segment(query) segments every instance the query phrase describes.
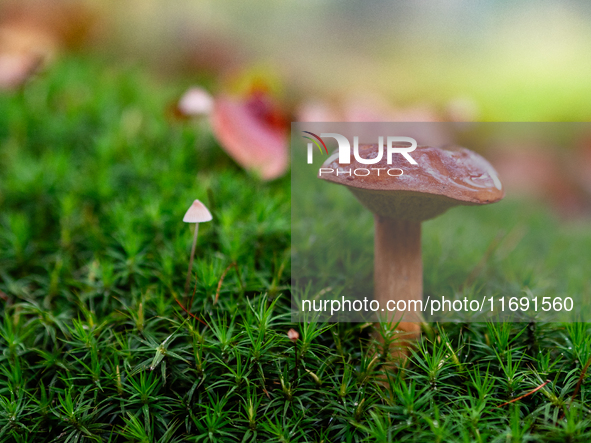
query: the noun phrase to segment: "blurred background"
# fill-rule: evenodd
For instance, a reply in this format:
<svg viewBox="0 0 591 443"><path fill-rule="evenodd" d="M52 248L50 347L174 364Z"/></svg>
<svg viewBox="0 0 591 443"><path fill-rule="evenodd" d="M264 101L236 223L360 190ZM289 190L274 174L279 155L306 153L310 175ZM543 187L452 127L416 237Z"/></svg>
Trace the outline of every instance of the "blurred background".
<svg viewBox="0 0 591 443"><path fill-rule="evenodd" d="M588 121L591 116L591 4L585 0L545 1L478 1L468 0L393 2L388 0L354 1L331 0L187 1L128 0L124 1L2 0L0 4L0 89L11 93L50 69L57 59L69 53L93 54L116 66L131 65L152 71L161 81L202 88L215 98L233 96L233 105L248 104L246 120L232 114L231 103L213 123L213 132L231 157L248 170L252 155L259 164L287 149L288 121ZM527 195L548 203L564 216L588 214L591 200L591 134L583 132L563 138L520 140L495 146L486 154L498 169L510 195ZM262 123L261 133L270 128L277 142L274 153L248 152L265 137L255 133L250 147L232 146L232 141L219 136L219 127L235 124L239 130L250 131L252 114ZM172 106L176 116L210 112L208 95L187 97L188 107ZM258 172L270 180L286 171L287 165L280 162Z"/></svg>

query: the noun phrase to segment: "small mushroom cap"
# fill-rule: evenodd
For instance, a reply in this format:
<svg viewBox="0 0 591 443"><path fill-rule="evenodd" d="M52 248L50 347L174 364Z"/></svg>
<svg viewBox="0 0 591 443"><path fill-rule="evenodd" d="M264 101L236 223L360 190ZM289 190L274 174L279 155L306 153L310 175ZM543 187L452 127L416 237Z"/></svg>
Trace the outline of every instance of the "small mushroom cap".
<svg viewBox="0 0 591 443"><path fill-rule="evenodd" d="M295 329L291 328L287 333L288 338L293 342L296 343L299 338L299 334Z"/></svg>
<svg viewBox="0 0 591 443"><path fill-rule="evenodd" d="M197 116L197 117L209 115L211 113L214 104L212 96L202 88L198 87L190 87L183 95L180 99L177 106L181 114L185 116Z"/></svg>
<svg viewBox="0 0 591 443"><path fill-rule="evenodd" d="M198 223L207 222L212 220L212 216L206 206L198 200L194 200L194 201L190 207L187 211L183 219L183 222L188 223Z"/></svg>
<svg viewBox="0 0 591 443"><path fill-rule="evenodd" d="M322 173L319 177L328 181L347 186L361 202L365 206L375 214L386 217L419 221L426 220L437 216L454 206L461 205L479 205L497 202L505 196L502 185L495 170L489 162L474 152L464 148L457 148L450 150L424 146L419 146L410 154L417 164L411 164L400 154L392 154L392 164L387 164L386 148L379 162L368 165L360 163L351 154L351 164L339 164L337 153L328 158L322 167L335 169L335 173ZM376 158L380 152L377 144L359 145L359 155L366 159ZM359 168L369 169L370 174L364 176L360 175L348 174L348 169L355 170ZM403 170L403 174L399 176L388 175L388 170L395 168ZM401 171L393 171L395 175Z"/></svg>

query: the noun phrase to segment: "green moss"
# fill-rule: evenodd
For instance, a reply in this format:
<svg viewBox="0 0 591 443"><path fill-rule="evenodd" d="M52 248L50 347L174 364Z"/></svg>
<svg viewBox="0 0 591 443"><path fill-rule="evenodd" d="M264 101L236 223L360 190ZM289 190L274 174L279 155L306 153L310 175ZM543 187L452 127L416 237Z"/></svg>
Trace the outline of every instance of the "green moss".
<svg viewBox="0 0 591 443"><path fill-rule="evenodd" d="M210 138L193 124L169 121L165 109L182 90L180 85L162 85L133 68L113 68L85 58L65 58L18 93L0 95L0 282L2 314L0 321L0 434L2 441L428 441L585 441L590 437L588 383L585 377L573 401L577 383L591 350L587 325L531 324L465 324L431 325L406 367L391 376L389 390L380 381L381 362L368 355L369 329L362 324L289 324L290 177L264 184L237 167ZM524 209L519 202L506 202L494 208L458 209L424 225L425 290L436 294L459 289L500 229L508 236L474 279L474 286L487 284L491 291L512 292L542 288L559 293L588 291L590 233L574 226L560 226L541 209ZM210 208L215 220L201 226L196 261L196 293L190 311L204 323L186 316L174 299L181 300L191 239L191 228L180 220L194 198L202 199ZM548 379L551 383L513 405L496 407L533 389ZM285 335L292 325L301 332L297 347ZM214 302L222 274L231 264L221 286L218 303ZM360 215L359 224L370 223L372 218Z"/></svg>

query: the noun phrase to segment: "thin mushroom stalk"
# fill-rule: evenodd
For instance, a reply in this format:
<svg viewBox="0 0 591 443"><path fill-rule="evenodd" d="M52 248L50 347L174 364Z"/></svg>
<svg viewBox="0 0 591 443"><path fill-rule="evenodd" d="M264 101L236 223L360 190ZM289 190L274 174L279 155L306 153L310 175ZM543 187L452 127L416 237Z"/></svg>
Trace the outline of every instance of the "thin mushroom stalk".
<svg viewBox="0 0 591 443"><path fill-rule="evenodd" d="M463 205L481 205L497 202L505 196L501 183L494 168L481 156L464 148L447 150L419 145L411 154L415 164L408 162L403 155L392 156L390 165L384 157L372 164L373 175L366 166L355 159L349 164L339 164L339 155L332 155L323 165L319 172L319 178L346 186L375 217L374 271L375 297L384 313L391 313L387 320L393 327L399 321L397 329L407 333L408 338L418 337L422 318L420 308L423 298L423 268L421 254L421 222L438 216L454 206ZM377 145L359 145L359 154L366 159L375 159L383 154ZM360 168L365 172L359 175L351 172ZM385 171L395 170L393 176Z"/></svg>
<svg viewBox="0 0 591 443"><path fill-rule="evenodd" d="M423 292L421 244L421 227L420 222L396 219L375 215L374 262L374 299L378 301L381 307L387 307L388 303L396 305L396 311L391 313L388 322L392 324L398 324L398 329L408 332L409 338L420 331L420 318L416 313L409 310L404 312L410 305L409 301L421 301Z"/></svg>
<svg viewBox="0 0 591 443"><path fill-rule="evenodd" d="M188 294L191 277L191 272L193 265L197 241L199 228L199 223L195 223L194 233L189 262L184 292L185 299Z"/></svg>
<svg viewBox="0 0 591 443"><path fill-rule="evenodd" d="M191 206L187 211L183 219L184 223L194 223L195 227L192 244L188 269L184 291L184 297L187 298L191 277L191 273L193 266L194 259L199 229L199 223L211 221L212 220L212 216L206 206L198 200L194 200Z"/></svg>

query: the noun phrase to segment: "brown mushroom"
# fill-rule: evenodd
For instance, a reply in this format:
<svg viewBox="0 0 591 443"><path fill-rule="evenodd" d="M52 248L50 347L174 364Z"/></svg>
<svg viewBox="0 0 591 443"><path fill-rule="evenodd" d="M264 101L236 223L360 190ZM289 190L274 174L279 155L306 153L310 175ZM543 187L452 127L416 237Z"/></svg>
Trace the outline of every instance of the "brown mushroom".
<svg viewBox="0 0 591 443"><path fill-rule="evenodd" d="M403 155L392 155L391 164L387 164L387 156L383 155L381 160L373 164L362 164L353 158L350 164L340 164L338 154L330 156L319 171L319 178L346 186L375 217L374 262L374 297L383 309L390 300L422 301L423 289L421 247L421 222L436 217L452 207L460 205L479 205L493 203L502 199L504 195L501 183L494 168L482 156L463 148L447 150L419 145L411 154L417 164L411 164ZM388 321L394 324L402 319L397 328L411 338L419 335L421 316L419 312L403 312L397 311L389 314ZM378 145L359 145L359 156L365 159L376 159L380 154Z"/></svg>

